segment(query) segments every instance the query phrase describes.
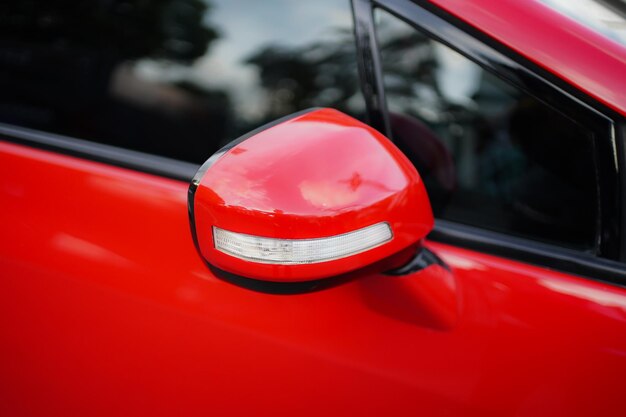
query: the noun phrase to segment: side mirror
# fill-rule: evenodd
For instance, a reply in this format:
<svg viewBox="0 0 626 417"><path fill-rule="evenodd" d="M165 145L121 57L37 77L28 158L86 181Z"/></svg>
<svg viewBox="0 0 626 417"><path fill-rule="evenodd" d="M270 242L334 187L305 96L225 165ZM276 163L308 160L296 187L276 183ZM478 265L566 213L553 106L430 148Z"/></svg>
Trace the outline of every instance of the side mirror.
<svg viewBox="0 0 626 417"><path fill-rule="evenodd" d="M193 238L200 254L211 266L242 277L275 282L300 282L335 276L370 265L418 245L433 227L433 217L427 193L414 166L387 138L368 126L336 110L323 108L304 111L262 127L229 144L214 155L199 169L190 186L188 204Z"/></svg>

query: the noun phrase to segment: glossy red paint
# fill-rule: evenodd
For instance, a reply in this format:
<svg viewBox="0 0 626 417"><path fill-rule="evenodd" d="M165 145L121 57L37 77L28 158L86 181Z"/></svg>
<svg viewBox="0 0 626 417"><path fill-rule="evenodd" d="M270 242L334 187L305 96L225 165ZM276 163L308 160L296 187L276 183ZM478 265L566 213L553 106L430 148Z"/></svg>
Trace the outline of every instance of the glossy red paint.
<svg viewBox="0 0 626 417"><path fill-rule="evenodd" d="M582 91L621 114L626 115L626 61L626 48L620 44L603 36L536 0L523 1L515 0L427 0L521 54L536 64L575 86Z"/></svg>
<svg viewBox="0 0 626 417"><path fill-rule="evenodd" d="M417 244L431 231L434 221L427 193L415 168L403 153L379 132L349 116L332 109L317 109L263 130L227 151L204 174L195 192L195 227L200 250L209 263L229 272L248 277L272 281L302 281L334 276L366 266ZM360 229L386 221L394 232L392 240L372 249L345 258L318 263L295 265L279 265L242 260L217 250L213 242L212 226L235 232L257 236L285 239L305 239L335 236Z"/></svg>
<svg viewBox="0 0 626 417"><path fill-rule="evenodd" d="M186 205L187 184L29 148L0 142L0 305L0 416L138 415L233 416L403 415L524 416L624 416L623 376L626 372L626 294L624 289L440 244L427 244L451 266L451 276L434 267L404 278L374 274L316 292L283 296L255 292L221 281L210 273L195 250L188 228ZM451 316L443 305L456 306L458 317Z"/></svg>

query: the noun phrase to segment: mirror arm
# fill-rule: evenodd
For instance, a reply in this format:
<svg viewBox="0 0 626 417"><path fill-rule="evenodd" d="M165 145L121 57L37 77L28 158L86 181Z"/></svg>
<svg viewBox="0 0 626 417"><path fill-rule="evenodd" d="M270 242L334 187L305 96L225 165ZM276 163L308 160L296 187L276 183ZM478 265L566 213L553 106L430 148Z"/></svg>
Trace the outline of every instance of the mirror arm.
<svg viewBox="0 0 626 417"><path fill-rule="evenodd" d="M434 253L425 247L421 246L417 249L414 257L409 262L398 268L385 272L386 275L397 276L409 275L422 270L432 265L438 265L450 271L449 266L440 258Z"/></svg>

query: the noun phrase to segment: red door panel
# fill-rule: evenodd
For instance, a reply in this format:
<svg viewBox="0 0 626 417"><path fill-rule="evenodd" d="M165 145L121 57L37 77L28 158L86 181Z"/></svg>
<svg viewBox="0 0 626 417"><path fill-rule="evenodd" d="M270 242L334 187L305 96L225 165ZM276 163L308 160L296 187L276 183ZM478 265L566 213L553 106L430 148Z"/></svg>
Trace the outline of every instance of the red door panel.
<svg viewBox="0 0 626 417"><path fill-rule="evenodd" d="M16 145L0 142L0 387L0 416L139 415L273 415L624 415L625 407L622 378L626 373L626 294L623 289L440 244L428 245L452 267L448 298L427 282L437 282L437 267L403 278L375 275L316 292L293 295L270 295L241 288L215 278L200 260L191 239L185 205L188 184ZM450 293L458 306L458 316L449 328L426 318L425 312L437 311L435 300L450 304Z"/></svg>

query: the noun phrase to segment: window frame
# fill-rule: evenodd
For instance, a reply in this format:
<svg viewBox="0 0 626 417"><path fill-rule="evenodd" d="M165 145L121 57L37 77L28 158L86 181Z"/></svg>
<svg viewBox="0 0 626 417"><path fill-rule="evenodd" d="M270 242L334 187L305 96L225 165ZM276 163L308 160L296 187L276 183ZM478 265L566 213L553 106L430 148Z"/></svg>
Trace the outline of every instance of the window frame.
<svg viewBox="0 0 626 417"><path fill-rule="evenodd" d="M4 123L0 123L0 140L24 145L84 159L155 175L189 183L201 165L161 156L76 138Z"/></svg>
<svg viewBox="0 0 626 417"><path fill-rule="evenodd" d="M570 118L574 118L592 131L596 157L599 205L596 237L598 254L591 254L533 240L511 236L504 233L437 219L434 230L428 237L432 240L556 269L565 272L626 286L626 271L622 262L626 261L626 236L622 208L626 202L626 183L622 167L626 166L626 156L623 144L626 134L626 128L618 129L622 117L529 60L464 22L431 4L422 0L352 0L359 66L367 111L371 125L391 137L386 103L380 52L377 43L374 10L378 8L400 19L428 37L449 47L483 68Z"/></svg>

